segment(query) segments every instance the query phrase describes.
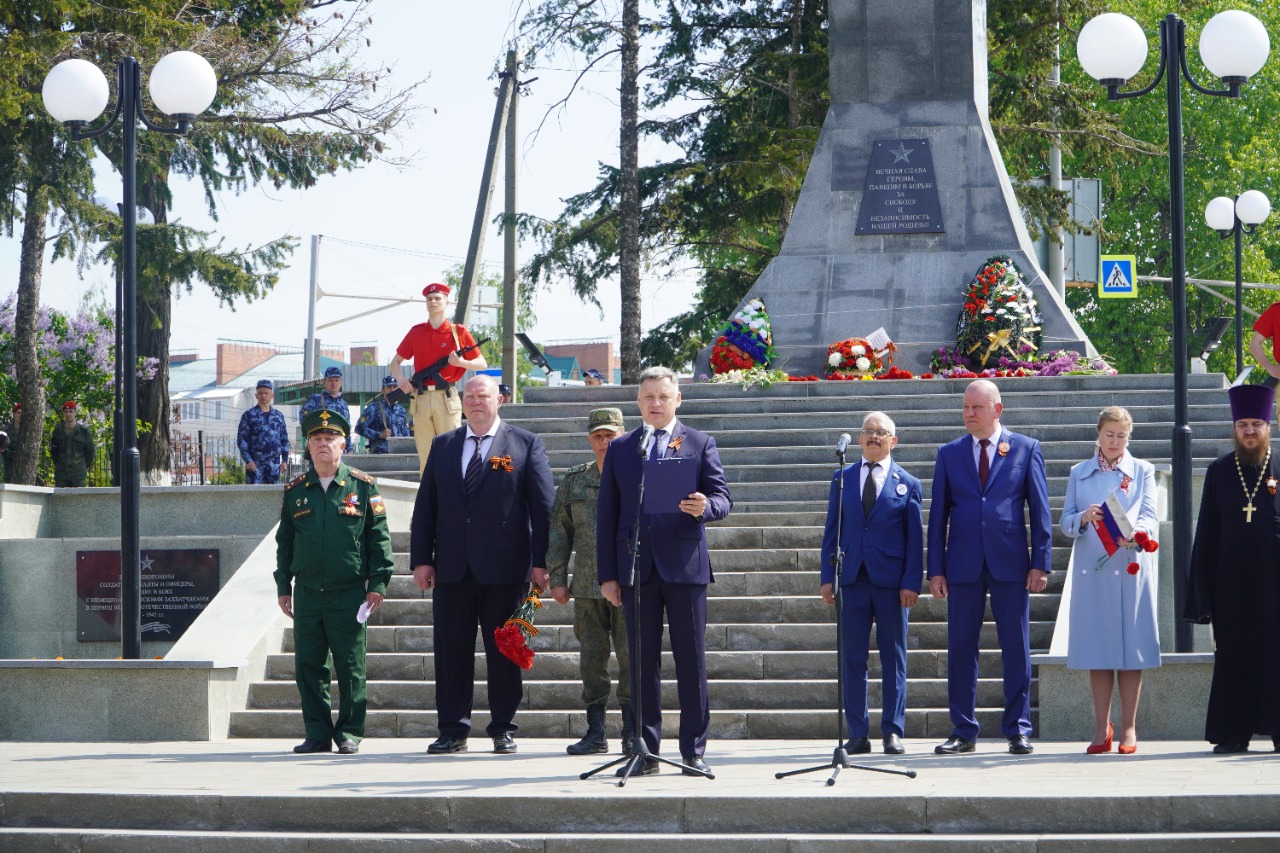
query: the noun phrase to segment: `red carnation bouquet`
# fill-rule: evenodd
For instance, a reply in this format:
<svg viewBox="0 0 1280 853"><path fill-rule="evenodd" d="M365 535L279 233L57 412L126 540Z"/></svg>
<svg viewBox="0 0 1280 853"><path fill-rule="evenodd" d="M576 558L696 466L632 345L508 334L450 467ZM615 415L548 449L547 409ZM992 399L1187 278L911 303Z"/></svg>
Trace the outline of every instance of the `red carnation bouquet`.
<svg viewBox="0 0 1280 853"><path fill-rule="evenodd" d="M542 607L540 599L543 590L536 584L532 584L529 593L506 622L494 632L499 651L523 669L531 669L535 653L528 645L528 641L539 633L533 623L536 611Z"/></svg>
<svg viewBox="0 0 1280 853"><path fill-rule="evenodd" d="M1144 552L1151 553L1156 551L1159 547L1157 541L1144 531L1139 530L1134 533L1133 540L1136 547ZM1132 561L1127 568L1128 573L1132 575L1136 575L1140 568L1138 562Z"/></svg>

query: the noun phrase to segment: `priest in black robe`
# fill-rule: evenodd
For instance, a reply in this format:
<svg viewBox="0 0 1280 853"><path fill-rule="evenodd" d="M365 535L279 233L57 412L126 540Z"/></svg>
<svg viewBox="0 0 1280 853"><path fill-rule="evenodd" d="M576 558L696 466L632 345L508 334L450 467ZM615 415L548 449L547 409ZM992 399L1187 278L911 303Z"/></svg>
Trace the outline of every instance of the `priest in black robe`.
<svg viewBox="0 0 1280 853"><path fill-rule="evenodd" d="M1246 752L1254 735L1270 735L1274 750L1280 753L1280 497L1277 493L1280 466L1271 454L1270 423L1274 391L1264 386L1246 385L1229 389L1236 450L1214 461L1207 470L1192 555L1185 618L1196 623L1212 625L1215 648L1214 668L1206 722L1206 737L1218 755Z"/></svg>

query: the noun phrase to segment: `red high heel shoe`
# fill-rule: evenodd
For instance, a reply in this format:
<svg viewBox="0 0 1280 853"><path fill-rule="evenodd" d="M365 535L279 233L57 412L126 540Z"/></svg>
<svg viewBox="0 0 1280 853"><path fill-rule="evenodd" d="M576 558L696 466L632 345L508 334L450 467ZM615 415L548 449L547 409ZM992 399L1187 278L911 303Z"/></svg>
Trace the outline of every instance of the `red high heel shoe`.
<svg viewBox="0 0 1280 853"><path fill-rule="evenodd" d="M1112 723L1108 722L1106 739L1100 744L1090 744L1086 749L1086 753L1090 755L1108 753L1112 750L1114 727ZM1122 750L1126 748L1121 747Z"/></svg>
<svg viewBox="0 0 1280 853"><path fill-rule="evenodd" d="M1131 745L1119 744L1117 746L1118 753L1124 755L1130 755L1136 753L1137 749L1137 742Z"/></svg>

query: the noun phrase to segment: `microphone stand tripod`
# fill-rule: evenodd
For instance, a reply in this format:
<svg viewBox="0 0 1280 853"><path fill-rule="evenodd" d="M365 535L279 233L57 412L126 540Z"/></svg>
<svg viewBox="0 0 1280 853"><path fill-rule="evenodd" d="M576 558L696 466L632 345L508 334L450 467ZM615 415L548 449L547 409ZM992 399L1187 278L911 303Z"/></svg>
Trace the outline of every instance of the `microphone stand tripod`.
<svg viewBox="0 0 1280 853"><path fill-rule="evenodd" d="M838 445L837 454L839 465L836 476L837 488L835 550L832 558L835 567L833 587L835 591L837 688L836 747L829 763L775 774L776 779L830 769L832 773L825 785L834 786L841 769L854 769L916 778L917 772L852 763L844 746L845 716L843 685L843 615L842 611L843 599L842 583L844 552L842 533L844 490L845 448Z"/></svg>
<svg viewBox="0 0 1280 853"><path fill-rule="evenodd" d="M644 737L641 665L642 648L641 587L637 577L639 546L645 479L645 465L649 450L643 439L640 444L640 474L630 548L631 560L627 583L633 590L631 613L635 644L631 650L630 672L632 684L631 694L634 710L633 719L635 727L633 734L631 753L615 759L590 771L580 774L580 779L585 780L616 765L627 762L617 787L624 787L633 773L651 761L658 761L679 769L686 774L715 778L712 773L696 769L650 752ZM660 659L661 651L660 645L657 653ZM646 437L652 436L646 430Z"/></svg>

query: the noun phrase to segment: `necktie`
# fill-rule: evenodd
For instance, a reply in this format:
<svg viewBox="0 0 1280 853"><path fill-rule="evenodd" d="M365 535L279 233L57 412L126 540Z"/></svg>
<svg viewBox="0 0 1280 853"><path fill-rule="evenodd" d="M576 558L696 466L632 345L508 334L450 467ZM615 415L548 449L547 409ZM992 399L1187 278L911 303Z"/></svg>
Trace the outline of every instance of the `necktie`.
<svg viewBox="0 0 1280 853"><path fill-rule="evenodd" d="M471 436L475 442L475 447L474 452L468 463L464 477L464 489L465 493L470 494L474 489L478 483L482 469L481 446L483 440L483 436Z"/></svg>
<svg viewBox="0 0 1280 853"><path fill-rule="evenodd" d="M989 439L982 439L979 441L980 447L978 471L981 486L985 491L990 471L990 461L988 456L987 449L991 443Z"/></svg>
<svg viewBox="0 0 1280 853"><path fill-rule="evenodd" d="M878 467L878 463L872 463L866 467L866 480L863 488L862 499L864 514L864 518L869 517L877 497L874 476L874 471Z"/></svg>
<svg viewBox="0 0 1280 853"><path fill-rule="evenodd" d="M650 451L649 460L662 458L662 454L660 448L660 441L661 437L666 435L666 431L661 429L655 431L653 443Z"/></svg>

